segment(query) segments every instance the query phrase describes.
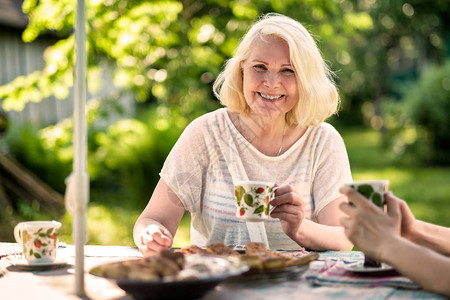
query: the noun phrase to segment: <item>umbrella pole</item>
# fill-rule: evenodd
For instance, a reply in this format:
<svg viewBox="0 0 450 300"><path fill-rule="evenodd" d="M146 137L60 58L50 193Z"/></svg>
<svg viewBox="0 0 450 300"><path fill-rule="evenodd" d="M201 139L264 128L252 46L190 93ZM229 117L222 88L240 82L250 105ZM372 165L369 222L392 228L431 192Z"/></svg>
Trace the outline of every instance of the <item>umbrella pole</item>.
<svg viewBox="0 0 450 300"><path fill-rule="evenodd" d="M73 195L71 196L73 213L73 240L75 244L75 293L80 296L84 296L84 247L86 240L86 213L89 196L89 175L87 172L87 129L85 113L86 96L87 92L86 83L86 69L87 65L86 40L85 0L78 0L77 3L75 32L76 48L75 82L74 91L74 155L72 181L70 184Z"/></svg>
<svg viewBox="0 0 450 300"><path fill-rule="evenodd" d="M86 219L85 214L80 214L78 213L74 215L73 222L73 236L76 241L75 244L75 294L81 297L85 295L84 286L84 253L85 235L86 235L85 231L85 227Z"/></svg>

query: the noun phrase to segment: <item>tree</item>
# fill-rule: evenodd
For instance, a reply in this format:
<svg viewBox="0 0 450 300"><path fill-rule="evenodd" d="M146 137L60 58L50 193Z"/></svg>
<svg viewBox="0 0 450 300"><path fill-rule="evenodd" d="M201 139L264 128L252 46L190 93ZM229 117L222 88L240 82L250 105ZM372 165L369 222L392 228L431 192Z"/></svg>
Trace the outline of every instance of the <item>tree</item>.
<svg viewBox="0 0 450 300"><path fill-rule="evenodd" d="M316 38L323 55L334 72L343 103L340 120L360 124L365 119L376 128L384 127L380 104L387 98L398 98L400 84L406 80L413 80L431 63L442 64L448 54L449 2L444 0L431 1L421 0L400 1L378 0L257 0L253 1L195 0L163 0L157 1L123 0L91 1L87 1L88 50L88 86L92 93L99 89L105 72L110 73L115 85L122 92L132 92L136 100L143 105L155 104L161 108L158 112L162 118L167 118L169 112L176 111L187 121L218 106L211 89L212 84L227 58L231 56L239 40L251 24L259 15L269 12L283 13L302 22ZM24 41L31 42L39 35L49 30L57 32L62 39L45 52L46 67L41 71L17 78L7 85L0 87L0 99L5 110L20 110L30 101L37 102L50 95L63 99L68 97L73 82L74 48L73 27L75 0L49 0L45 1L25 0L22 8L31 20L23 35ZM120 93L105 96L113 99L121 98ZM180 129L188 122L180 122Z"/></svg>
<svg viewBox="0 0 450 300"><path fill-rule="evenodd" d="M159 105L180 108L186 115L195 114L199 107L203 107L200 111L209 110L216 106L211 90L211 85L226 59L230 57L240 38L254 20L262 13L273 11L287 14L302 21L319 38L322 49L332 54L329 62L334 63L334 52L346 46L345 35L340 35L336 39L335 28L343 27L342 11L339 4L333 1L311 1L306 4L299 4L295 1L272 1L262 0L250 2L242 1L174 1L170 0L145 2L137 1L109 0L111 1L88 1L87 7L88 29L88 79L90 91L95 93L102 81L102 72L112 72L113 83L124 91L132 91L139 102L155 102ZM42 70L17 78L12 82L0 88L0 96L4 110L22 110L28 101L38 102L51 94L61 99L66 98L73 83L74 45L73 27L74 13L74 0L50 0L46 1L25 0L22 8L31 20L23 35L24 41L31 42L39 35L49 30L56 31L62 39L45 52L46 67Z"/></svg>
<svg viewBox="0 0 450 300"><path fill-rule="evenodd" d="M404 84L415 81L430 65L436 64L443 65L449 53L448 49L450 20L450 2L440 0L431 2L422 0L396 1L383 0L371 1L352 0L343 2L351 6L353 10L365 11L371 22L370 29L363 32L358 31L350 39L350 54L353 66L349 68L348 76L343 77L342 85L347 101L344 106L344 115L365 117L368 123L377 129L384 128L384 123L381 106L384 100L390 98L399 99ZM363 104L365 109L361 113L360 108Z"/></svg>

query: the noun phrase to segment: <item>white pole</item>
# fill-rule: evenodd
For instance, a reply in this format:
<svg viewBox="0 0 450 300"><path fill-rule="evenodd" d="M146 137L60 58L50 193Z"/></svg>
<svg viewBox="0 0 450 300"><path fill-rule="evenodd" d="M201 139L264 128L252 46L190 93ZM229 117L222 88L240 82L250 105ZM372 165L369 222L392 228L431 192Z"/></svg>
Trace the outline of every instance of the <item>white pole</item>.
<svg viewBox="0 0 450 300"><path fill-rule="evenodd" d="M73 216L72 238L75 244L75 293L80 296L84 296L84 246L86 242L86 213L89 196L89 175L87 172L87 129L85 113L86 96L87 92L86 69L87 65L86 44L86 33L85 4L84 0L77 0L75 35L76 44L75 48L76 54L74 96L74 155L72 179L70 185L72 184L71 193Z"/></svg>

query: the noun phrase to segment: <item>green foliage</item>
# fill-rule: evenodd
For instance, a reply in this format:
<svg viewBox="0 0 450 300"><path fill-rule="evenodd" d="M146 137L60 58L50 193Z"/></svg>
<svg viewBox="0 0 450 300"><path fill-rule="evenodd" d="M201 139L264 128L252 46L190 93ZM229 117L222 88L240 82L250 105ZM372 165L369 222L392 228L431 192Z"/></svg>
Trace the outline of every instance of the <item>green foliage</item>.
<svg viewBox="0 0 450 300"><path fill-rule="evenodd" d="M119 119L104 128L98 124L104 123L109 115L102 112L105 105L109 107L106 102L91 101L88 106L87 112L88 128L88 170L92 186L127 191L131 201L146 202L159 178L159 172L168 153L189 121L175 109L170 110L161 106L153 106L142 109L138 119ZM6 138L1 142L8 145L9 153L45 182L62 194L65 190L65 178L69 176L72 169L73 151L73 119L66 119L54 125L38 130L30 125L13 124L9 129ZM199 110L198 114L205 113ZM197 117L193 114L191 118Z"/></svg>
<svg viewBox="0 0 450 300"><path fill-rule="evenodd" d="M270 12L282 13L301 21L314 35L325 58L335 72L343 103L341 115L346 123L360 124L366 119L371 126L380 127L381 105L385 98L398 98L400 82L417 78L423 62L442 62L445 55L448 28L449 8L445 1L429 1L421 0L392 2L388 0L368 1L353 0L333 1L316 0L300 1L279 1L273 0L239 1L207 0L193 1L161 0L157 1L115 0L104 1L90 0L86 4L88 51L88 88L93 95L102 87L104 71L110 72L115 86L125 91L131 91L138 102L152 102L170 107L178 107L183 114L192 115L199 106L201 110L212 110L216 105L211 90L211 85L226 59L230 57L243 33L259 15ZM46 1L26 0L22 7L31 20L23 35L23 40L29 43L48 30L56 32L62 39L45 52L46 67L41 71L17 78L5 86L0 87L0 99L5 110L22 110L28 101L37 102L51 95L64 99L73 83L74 43L73 33L75 0L50 0ZM361 111L369 102L374 106L373 113L368 115Z"/></svg>
<svg viewBox="0 0 450 300"><path fill-rule="evenodd" d="M40 136L40 132L31 126L26 124L11 124L8 130L8 133L3 142L8 144L9 152L15 159L19 161L42 180L51 186L57 191L62 192L65 190L64 180L70 172L72 167L71 162L71 153L69 156L68 160L61 157L60 153L52 151L52 149L47 148ZM60 152L64 152L63 148Z"/></svg>
<svg viewBox="0 0 450 300"><path fill-rule="evenodd" d="M406 80L415 80L422 70L423 64L442 63L448 53L446 50L448 42L448 21L450 11L447 1L425 1L421 0L407 1L391 1L387 0L367 1L354 0L352 1L341 1L341 5L344 10L353 14L360 14L364 16L359 18L351 17L345 17L352 22L356 19L360 24L351 32L343 32L345 36L349 35L348 44L348 53L337 49L338 62L343 66L339 74L339 84L343 101L341 116L345 118L346 124L360 124L364 121L378 130L382 127L382 117L381 106L386 98L399 98L399 86ZM373 104L373 111L369 116L362 110L369 104ZM369 17L372 23L371 27Z"/></svg>
<svg viewBox="0 0 450 300"><path fill-rule="evenodd" d="M386 127L389 131L390 143L393 149L393 153L399 156L404 156L405 154L420 163L440 165L450 165L450 158L448 154L450 150L450 60L444 66L431 66L425 71L418 81L407 85L403 90L401 102L395 103L391 103L386 106Z"/></svg>
<svg viewBox="0 0 450 300"><path fill-rule="evenodd" d="M111 0L107 1L87 1L88 77L89 89L94 94L101 86L101 70L109 69L116 87L133 92L138 102L153 101L171 106L179 106L183 113L190 114L199 106L209 110L213 107L211 85L226 59L231 56L239 40L252 22L261 14L274 11L289 15L302 21L319 38L325 55L332 63L336 62L335 52L348 57L348 37L337 32L335 28L345 28L345 34L350 35L364 24L371 24L366 14L344 12L353 16L352 23L343 18L344 14L341 4L333 1L310 1L300 4L296 1L272 1L262 0L249 2L235 1L138 1ZM46 67L42 70L19 78L0 88L0 99L5 110L22 110L28 101L38 102L51 94L61 98L67 97L69 88L73 85L74 41L73 31L75 2L70 0L59 1L55 0L43 1L26 0L23 6L24 12L28 14L30 22L23 34L24 41L31 42L48 30L56 31L63 39L45 52Z"/></svg>
<svg viewBox="0 0 450 300"><path fill-rule="evenodd" d="M148 200L159 178L159 172L167 155L179 136L182 130L187 124L187 120L174 111L170 112L161 108L157 109L153 107L140 116L140 120L132 119L122 119L111 125L103 132L98 132L95 137L90 155L91 159L89 162L92 173L93 184L113 187L125 190L132 200L142 203Z"/></svg>
<svg viewBox="0 0 450 300"><path fill-rule="evenodd" d="M87 4L88 73L87 78L89 91L94 94L104 87L103 74L109 72L115 86L104 98L88 102L88 166L93 190L107 190L118 196L119 201L104 192L94 193L93 202L105 203L109 201L139 206L141 210L156 183L161 164L184 126L195 117L218 107L210 88L226 59L231 56L241 37L258 15L270 12L280 12L301 21L317 40L324 57L335 72L343 105L338 122L359 124L365 119L373 126L380 124L380 104L388 99L396 99L384 121L389 132L393 134L393 150L378 156L375 145L380 145L380 137L370 133L365 143L357 142L351 157L361 163L354 166L357 175L364 169L370 173L375 164L378 168L391 165L396 157L401 156L403 162L414 163L423 158L428 162L434 162L431 157L442 159L448 144L442 145L448 126L447 108L442 100L448 99L448 92L431 97L439 88L433 85L440 81L448 88L448 76L424 80L408 95L399 89L399 83L405 80L414 81L420 74L423 62L443 62L448 36L449 7L446 1L411 0L407 2L383 0L372 1L350 0L331 1L323 0L266 0L244 1L204 0L161 0L149 1L127 0L89 0ZM4 110L22 110L29 101L37 102L52 95L59 99L66 99L73 84L75 0L24 0L23 9L31 21L23 34L24 42L31 42L50 29L62 39L43 53L46 65L43 70L19 77L0 88L1 105ZM71 171L73 130L73 122L69 119L40 130L16 124L8 129L8 141L12 155L61 193L65 189L64 180ZM123 92L132 92L140 110L146 111L150 103L151 111L142 113L135 119L120 120L111 124L109 117L112 111L116 111L115 99L120 98L116 88ZM425 87L428 92L418 92L419 87ZM406 149L412 149L419 154L412 154ZM410 109L402 108L410 102ZM433 150L440 147L440 153Z"/></svg>

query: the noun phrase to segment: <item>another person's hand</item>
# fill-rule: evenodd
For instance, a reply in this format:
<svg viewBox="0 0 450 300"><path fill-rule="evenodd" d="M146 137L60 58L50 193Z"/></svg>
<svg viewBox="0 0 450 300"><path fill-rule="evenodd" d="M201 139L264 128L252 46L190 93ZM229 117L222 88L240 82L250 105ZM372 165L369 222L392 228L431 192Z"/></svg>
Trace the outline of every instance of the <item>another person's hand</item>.
<svg viewBox="0 0 450 300"><path fill-rule="evenodd" d="M144 230L142 232L140 236L140 241L141 243L139 247L140 252L142 253L144 257L153 256L158 254L162 249L170 248L173 242L173 238L169 231L155 224L151 224Z"/></svg>
<svg viewBox="0 0 450 300"><path fill-rule="evenodd" d="M279 218L284 232L290 237L295 240L295 237L297 234L304 218L305 218L305 205L303 201L297 191L290 184L285 186L281 186L277 188L274 199L271 201L271 205L275 206L274 210L270 213L271 218Z"/></svg>
<svg viewBox="0 0 450 300"><path fill-rule="evenodd" d="M401 217L401 235L406 238L411 240L415 236L417 229L418 231L416 219L405 201L395 196L390 192L388 192L386 196L387 201L388 201L392 198L399 203L400 207Z"/></svg>
<svg viewBox="0 0 450 300"><path fill-rule="evenodd" d="M360 250L373 259L377 260L381 260L383 256L382 252L385 244L395 239L400 237L402 216L401 200L392 196L386 197L387 209L387 214L382 210L356 191L348 187L341 187L340 192L348 197L349 202L340 204L340 209L345 212L348 216L341 219L341 223L347 236L355 245Z"/></svg>

